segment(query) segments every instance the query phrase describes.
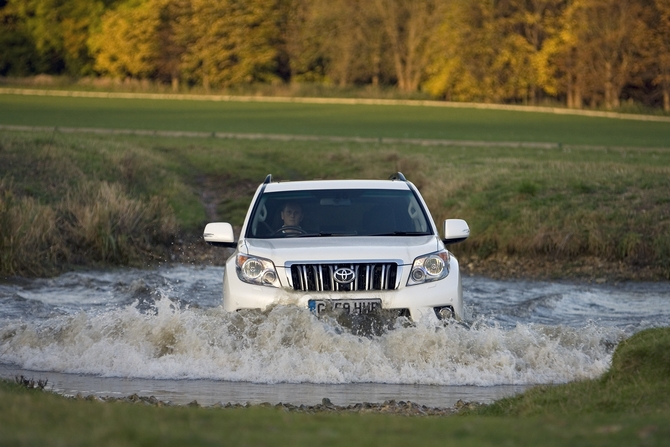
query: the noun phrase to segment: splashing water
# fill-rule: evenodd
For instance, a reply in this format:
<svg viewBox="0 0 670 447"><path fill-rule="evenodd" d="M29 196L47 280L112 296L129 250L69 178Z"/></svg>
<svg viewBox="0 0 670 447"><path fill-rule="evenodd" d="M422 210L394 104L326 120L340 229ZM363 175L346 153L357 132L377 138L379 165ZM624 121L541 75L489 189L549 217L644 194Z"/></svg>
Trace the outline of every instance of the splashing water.
<svg viewBox="0 0 670 447"><path fill-rule="evenodd" d="M422 322L413 325L402 319L384 323L389 329L362 334L330 318L318 318L306 309L282 305L263 311L246 311L230 314L220 308L221 269L180 267L151 272L131 270L69 274L53 280L24 281L0 286L0 362L29 370L146 379L204 379L233 382L351 384L360 383L480 386L555 383L598 376L608 368L615 345L626 336L646 327L666 325L670 319L666 307L668 285L646 284L630 290L625 287L493 281L480 278L463 278L469 316L467 324L432 325Z"/></svg>

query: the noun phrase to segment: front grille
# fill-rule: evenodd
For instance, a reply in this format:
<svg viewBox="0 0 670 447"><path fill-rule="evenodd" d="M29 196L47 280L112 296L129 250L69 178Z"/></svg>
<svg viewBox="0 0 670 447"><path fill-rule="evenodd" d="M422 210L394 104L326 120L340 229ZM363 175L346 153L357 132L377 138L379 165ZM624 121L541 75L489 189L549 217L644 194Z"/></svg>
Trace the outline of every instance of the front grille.
<svg viewBox="0 0 670 447"><path fill-rule="evenodd" d="M294 290L301 291L354 291L377 290L392 290L396 288L396 280L398 267L396 263L359 263L355 264L347 263L345 264L295 264L291 266L291 276ZM353 280L346 284L339 283L336 279L336 272L340 269L350 269L354 274Z"/></svg>

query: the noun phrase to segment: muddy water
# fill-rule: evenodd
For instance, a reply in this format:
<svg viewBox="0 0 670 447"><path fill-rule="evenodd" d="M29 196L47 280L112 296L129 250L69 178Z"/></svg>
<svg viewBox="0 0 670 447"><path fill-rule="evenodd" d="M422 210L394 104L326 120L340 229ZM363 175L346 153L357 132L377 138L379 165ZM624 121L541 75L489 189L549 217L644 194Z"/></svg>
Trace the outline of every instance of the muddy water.
<svg viewBox="0 0 670 447"><path fill-rule="evenodd" d="M431 406L451 406L458 400L487 402L518 392L534 384L557 383L598 376L608 368L615 344L639 330L670 324L670 283L631 283L616 285L592 285L544 282L498 281L475 277L463 278L467 325L433 326L423 322L411 325L401 320L388 323L392 329L361 334L328 318L317 318L307 310L280 306L267 311L227 314L220 308L222 268L181 266L149 270L126 270L70 273L53 279L17 280L0 284L0 377L12 378L17 375L49 380L48 388L65 395L125 396L136 393L178 403L197 401L204 405L229 402L317 404L326 396L336 405L389 400L408 400Z"/></svg>

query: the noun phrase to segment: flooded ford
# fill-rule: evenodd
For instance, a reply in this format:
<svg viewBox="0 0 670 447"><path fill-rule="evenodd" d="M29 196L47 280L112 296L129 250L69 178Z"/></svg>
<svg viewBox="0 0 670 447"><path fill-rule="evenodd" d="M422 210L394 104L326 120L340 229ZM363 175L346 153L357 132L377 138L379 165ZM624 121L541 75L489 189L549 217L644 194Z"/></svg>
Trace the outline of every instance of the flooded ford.
<svg viewBox="0 0 670 447"><path fill-rule="evenodd" d="M478 277L463 277L464 322L413 321L400 317L379 320L376 327L366 329L328 314L319 316L304 307L277 305L265 311L226 312L221 305L221 267L181 266L144 270L127 269L68 273L52 279L16 279L0 284L0 377L12 379L19 375L48 382L47 389L66 395L123 396L136 394L182 405L197 400L200 404L282 402L313 405L327 398L336 405L396 399L437 407L450 407L458 400L487 403L537 384L554 384L596 377L608 369L613 351L621 340L643 329L670 324L670 283L589 284L562 282L499 281Z"/></svg>

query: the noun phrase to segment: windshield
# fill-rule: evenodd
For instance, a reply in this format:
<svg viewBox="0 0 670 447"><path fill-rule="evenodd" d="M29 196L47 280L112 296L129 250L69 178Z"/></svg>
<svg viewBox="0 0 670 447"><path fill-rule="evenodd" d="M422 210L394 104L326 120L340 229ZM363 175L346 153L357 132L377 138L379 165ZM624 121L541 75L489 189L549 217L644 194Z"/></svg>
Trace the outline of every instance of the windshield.
<svg viewBox="0 0 670 447"><path fill-rule="evenodd" d="M264 193L257 202L247 230L246 238L270 238L332 236L404 236L432 234L425 211L411 190L357 189L337 189L335 190L317 190Z"/></svg>

